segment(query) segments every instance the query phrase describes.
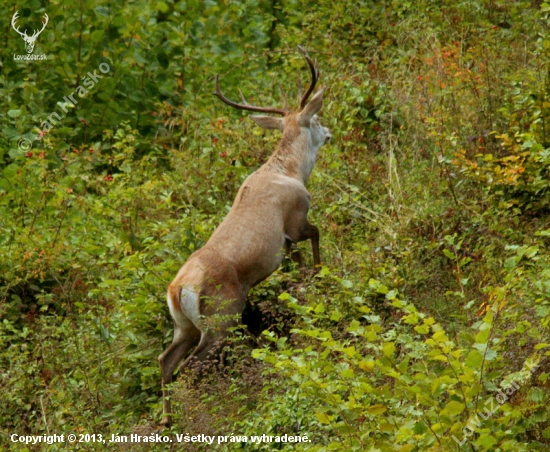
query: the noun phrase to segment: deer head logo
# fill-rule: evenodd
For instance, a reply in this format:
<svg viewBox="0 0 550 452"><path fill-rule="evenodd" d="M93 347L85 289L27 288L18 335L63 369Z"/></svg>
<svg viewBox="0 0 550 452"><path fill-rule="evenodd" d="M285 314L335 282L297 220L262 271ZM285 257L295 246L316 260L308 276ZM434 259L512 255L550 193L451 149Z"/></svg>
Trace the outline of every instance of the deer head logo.
<svg viewBox="0 0 550 452"><path fill-rule="evenodd" d="M19 32L19 27L16 27L16 22L18 18L18 11L16 11L12 18L11 24L13 28L17 33L21 35L21 36L25 42L25 45L27 53L30 54L33 52L36 40L41 33L45 28L49 20L48 15L44 13L44 18L43 27L39 30L35 30L31 36L27 35L27 29L23 32Z"/></svg>

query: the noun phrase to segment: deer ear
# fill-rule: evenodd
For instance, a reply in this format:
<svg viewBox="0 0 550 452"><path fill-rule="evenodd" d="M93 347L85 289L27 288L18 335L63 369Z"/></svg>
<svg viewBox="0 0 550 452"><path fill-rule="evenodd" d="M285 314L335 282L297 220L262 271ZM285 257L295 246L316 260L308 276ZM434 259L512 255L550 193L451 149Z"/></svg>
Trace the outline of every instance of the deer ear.
<svg viewBox="0 0 550 452"><path fill-rule="evenodd" d="M322 107L324 91L325 89L324 87L318 91L313 98L309 101L300 114L299 119L299 124L307 124L312 117L319 112Z"/></svg>
<svg viewBox="0 0 550 452"><path fill-rule="evenodd" d="M269 116L257 115L251 115L250 118L256 122L259 126L265 129L274 129L278 130L283 131L284 126L284 122L282 118L277 118Z"/></svg>

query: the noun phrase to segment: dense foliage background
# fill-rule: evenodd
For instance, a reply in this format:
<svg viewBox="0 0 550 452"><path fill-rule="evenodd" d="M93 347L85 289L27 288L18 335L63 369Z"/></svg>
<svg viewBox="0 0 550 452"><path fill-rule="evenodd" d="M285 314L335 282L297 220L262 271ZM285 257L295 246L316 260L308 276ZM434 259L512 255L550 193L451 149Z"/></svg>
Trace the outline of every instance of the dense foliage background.
<svg viewBox="0 0 550 452"><path fill-rule="evenodd" d="M550 5L536 0L382 0L221 0L157 1L92 0L71 2L33 0L16 5L0 3L4 33L0 64L0 447L16 450L46 449L10 443L9 434L98 433L105 435L153 432L161 417L160 376L156 358L171 340L172 327L165 301L165 288L190 253L204 244L226 213L242 180L265 161L278 140L211 96L214 75L220 73L224 92L237 99L239 87L254 104L280 104L279 82L294 100L309 76L296 45L305 45L322 69L321 84L328 87L322 117L335 136L322 150L309 185L312 198L311 222L319 226L324 267L318 275L302 274L288 263L251 292L242 327L233 332L224 353L226 366L195 385L182 375L174 386L175 426L164 434L308 435L312 442L300 445L231 443L218 450L514 451L550 449L549 388L550 242ZM17 9L21 28L38 28L45 12L50 22L38 39L34 54L47 54L47 61L18 61L12 55L25 53L22 39L9 26ZM93 71L104 76L41 138L36 130ZM184 450L213 450L195 443ZM73 448L94 449L102 446L82 443ZM102 62L111 68L105 75L98 72ZM17 144L32 139L32 150Z"/></svg>

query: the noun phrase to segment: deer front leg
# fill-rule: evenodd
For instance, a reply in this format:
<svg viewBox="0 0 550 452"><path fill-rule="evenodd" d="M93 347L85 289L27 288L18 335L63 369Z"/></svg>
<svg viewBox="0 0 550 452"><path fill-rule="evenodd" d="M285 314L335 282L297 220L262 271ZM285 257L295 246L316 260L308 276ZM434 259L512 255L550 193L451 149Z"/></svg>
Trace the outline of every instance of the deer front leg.
<svg viewBox="0 0 550 452"><path fill-rule="evenodd" d="M307 222L301 232L300 241L307 240L311 240L312 250L313 253L314 269L317 273L319 271L319 267L321 264L320 254L319 247L319 241L320 237L319 230L317 227L308 222Z"/></svg>
<svg viewBox="0 0 550 452"><path fill-rule="evenodd" d="M315 226L309 223L309 232L310 236L309 237L311 241L314 262L314 266L318 272L318 268L321 264L320 254L319 247L319 242L320 238L319 229Z"/></svg>
<svg viewBox="0 0 550 452"><path fill-rule="evenodd" d="M290 252L290 256L293 261L298 263L299 267L303 269L303 260L300 252L293 243L307 240L311 240L314 265L314 270L317 272L321 263L319 247L319 240L320 238L319 229L315 226L306 221L305 225L301 228L300 233L296 240L287 242L287 252Z"/></svg>

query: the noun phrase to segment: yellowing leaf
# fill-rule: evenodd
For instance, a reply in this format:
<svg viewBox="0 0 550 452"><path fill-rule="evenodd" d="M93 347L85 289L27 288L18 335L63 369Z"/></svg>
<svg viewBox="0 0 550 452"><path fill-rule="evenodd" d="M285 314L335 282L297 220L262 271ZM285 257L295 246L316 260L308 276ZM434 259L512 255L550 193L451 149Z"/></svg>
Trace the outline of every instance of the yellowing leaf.
<svg viewBox="0 0 550 452"><path fill-rule="evenodd" d="M439 342L437 343L449 341L444 331L438 331L434 333L432 337L434 341Z"/></svg>
<svg viewBox="0 0 550 452"><path fill-rule="evenodd" d="M372 414L376 415L384 413L386 411L386 407L380 404L376 404L369 407L367 410L370 414Z"/></svg>
<svg viewBox="0 0 550 452"><path fill-rule="evenodd" d="M384 343L382 347L384 356L388 357L392 356L396 349L395 345L391 342L387 342L389 343Z"/></svg>
<svg viewBox="0 0 550 452"><path fill-rule="evenodd" d="M356 354L356 350L354 346L350 346L350 347L345 348L342 350L348 357L352 357Z"/></svg>
<svg viewBox="0 0 550 452"><path fill-rule="evenodd" d="M318 420L321 424L329 424L335 416L331 415L326 414L328 413L320 412L316 412L315 415Z"/></svg>
<svg viewBox="0 0 550 452"><path fill-rule="evenodd" d="M353 369L349 368L350 369L346 369L339 373L342 378L354 378L355 376Z"/></svg>
<svg viewBox="0 0 550 452"><path fill-rule="evenodd" d="M399 452L408 452L412 451L416 447L415 445L407 444L398 449Z"/></svg>
<svg viewBox="0 0 550 452"><path fill-rule="evenodd" d="M361 369L369 372L372 371L375 366L375 362L373 361L361 361L357 364L360 369Z"/></svg>
<svg viewBox="0 0 550 452"><path fill-rule="evenodd" d="M424 324L425 325L421 325L414 327L414 329L417 333L422 334L426 334L428 333L430 329L429 326Z"/></svg>
<svg viewBox="0 0 550 452"><path fill-rule="evenodd" d="M434 355L433 359L445 362L448 362L448 358L445 355L439 354L435 356Z"/></svg>
<svg viewBox="0 0 550 452"><path fill-rule="evenodd" d="M494 318L492 310L488 310L483 320L485 322L483 323L489 324L489 325L493 323L493 318Z"/></svg>

